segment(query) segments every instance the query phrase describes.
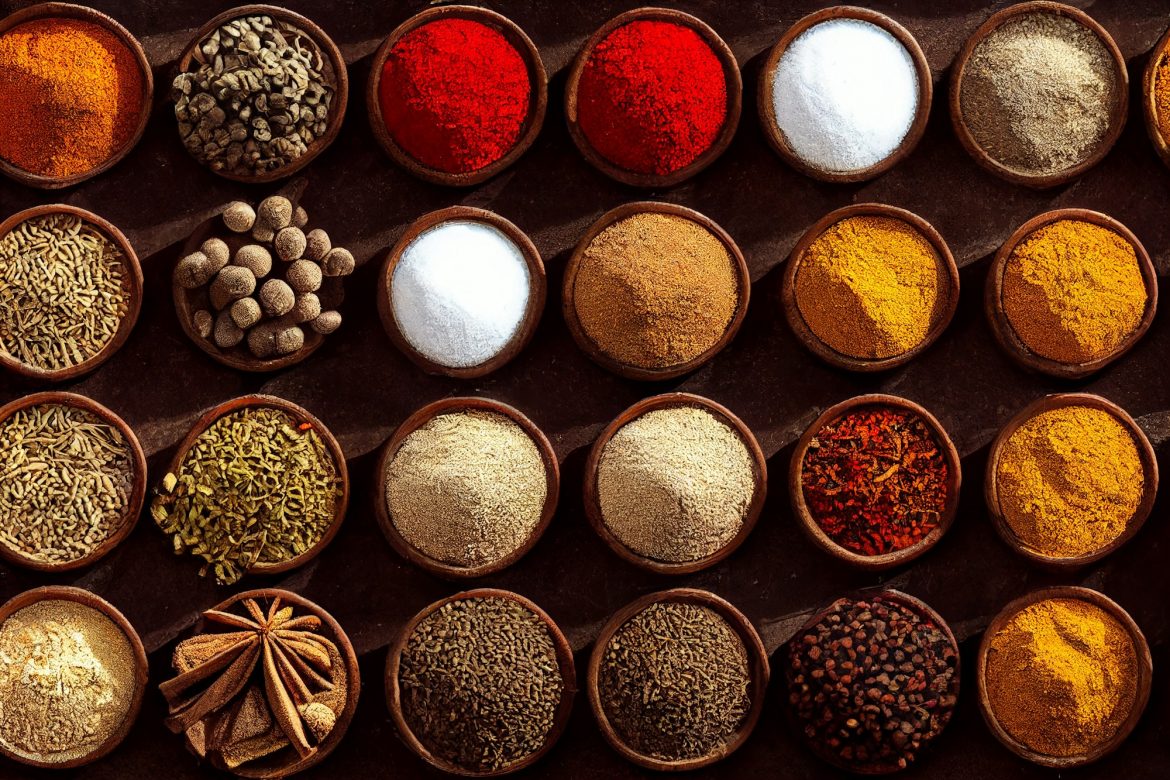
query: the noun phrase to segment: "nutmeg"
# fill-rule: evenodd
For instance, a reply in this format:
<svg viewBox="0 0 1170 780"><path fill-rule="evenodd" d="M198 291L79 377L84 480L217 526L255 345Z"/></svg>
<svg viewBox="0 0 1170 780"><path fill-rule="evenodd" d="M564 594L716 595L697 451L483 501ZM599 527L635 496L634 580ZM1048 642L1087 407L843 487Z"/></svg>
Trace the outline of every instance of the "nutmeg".
<svg viewBox="0 0 1170 780"><path fill-rule="evenodd" d="M244 297L233 302L229 309L232 319L238 327L246 330L259 322L262 316L260 304L254 297Z"/></svg>
<svg viewBox="0 0 1170 780"><path fill-rule="evenodd" d="M306 236L306 248L304 252L304 257L313 261L318 262L322 261L332 248L330 239L327 233L319 227L308 232Z"/></svg>
<svg viewBox="0 0 1170 780"><path fill-rule="evenodd" d="M302 293L315 292L321 285L323 277L320 267L310 260L301 259L295 261L290 265L286 274L286 280L295 292Z"/></svg>
<svg viewBox="0 0 1170 780"><path fill-rule="evenodd" d="M280 355L285 355L290 354L299 350L304 346L304 333L299 327L294 326L290 327L285 327L277 331L275 341L276 352Z"/></svg>
<svg viewBox="0 0 1170 780"><path fill-rule="evenodd" d="M234 233L244 233L252 229L256 219L256 213L250 204L241 201L237 201L229 204L223 213L223 220L226 227Z"/></svg>
<svg viewBox="0 0 1170 780"><path fill-rule="evenodd" d="M322 269L325 276L346 276L353 272L356 264L354 257L349 251L343 248L337 247L330 250L325 257L322 263Z"/></svg>
<svg viewBox="0 0 1170 780"><path fill-rule="evenodd" d="M232 262L236 265L249 269L257 279L265 278L271 271L273 263L271 253L265 248L257 244L248 244L238 249Z"/></svg>
<svg viewBox="0 0 1170 780"><path fill-rule="evenodd" d="M252 294L256 287L256 278L249 269L238 266L230 265L220 270L211 284L210 291L210 297L213 307L218 311L224 309L227 305L236 300Z"/></svg>
<svg viewBox="0 0 1170 780"><path fill-rule="evenodd" d="M297 295L293 308L287 315L289 320L294 323L299 324L309 322L316 319L321 314L321 304L316 294L310 292Z"/></svg>
<svg viewBox="0 0 1170 780"><path fill-rule="evenodd" d="M275 236L275 232L261 223L257 222L251 232L251 236L253 240L262 243L271 243Z"/></svg>
<svg viewBox="0 0 1170 780"><path fill-rule="evenodd" d="M195 289L208 283L215 274L206 255L200 251L196 251L182 258L176 266L175 271L175 278L184 289Z"/></svg>
<svg viewBox="0 0 1170 780"><path fill-rule="evenodd" d="M230 257L230 251L228 245L221 239L212 237L203 242L201 246L200 251L207 257L213 273L217 272L229 263Z"/></svg>
<svg viewBox="0 0 1170 780"><path fill-rule="evenodd" d="M342 321L340 313L334 310L322 312L319 316L310 323L310 327L316 332L323 335L329 335L338 329Z"/></svg>
<svg viewBox="0 0 1170 780"><path fill-rule="evenodd" d="M267 322L258 325L247 332L247 343L249 349L255 357L262 359L270 358L276 354L276 333L281 326L275 323Z"/></svg>
<svg viewBox="0 0 1170 780"><path fill-rule="evenodd" d="M286 282L276 279L270 279L261 287L259 295L260 303L264 313L270 317L280 317L288 313L293 307L295 303L295 294L290 286Z"/></svg>
<svg viewBox="0 0 1170 780"><path fill-rule="evenodd" d="M210 337L213 329L214 321L214 316L208 310L197 310L192 317L192 323L196 331L202 338L206 338Z"/></svg>
<svg viewBox="0 0 1170 780"><path fill-rule="evenodd" d="M245 332L235 324L228 311L222 311L216 318L214 326L214 343L222 349L230 348L239 344L244 338Z"/></svg>
<svg viewBox="0 0 1170 780"><path fill-rule="evenodd" d="M282 196L276 195L264 199L259 205L257 212L257 216L261 223L273 231L278 231L290 225L293 214L293 207L291 201Z"/></svg>
<svg viewBox="0 0 1170 780"><path fill-rule="evenodd" d="M277 256L284 261L292 261L301 257L306 249L306 236L298 227L286 227L276 234L274 245Z"/></svg>

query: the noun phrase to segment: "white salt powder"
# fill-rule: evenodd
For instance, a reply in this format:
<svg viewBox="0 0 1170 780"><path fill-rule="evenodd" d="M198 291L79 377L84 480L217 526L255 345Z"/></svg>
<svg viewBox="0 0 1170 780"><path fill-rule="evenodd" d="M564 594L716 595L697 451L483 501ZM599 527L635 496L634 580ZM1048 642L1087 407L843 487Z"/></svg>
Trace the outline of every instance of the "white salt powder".
<svg viewBox="0 0 1170 780"><path fill-rule="evenodd" d="M393 273L391 299L395 319L405 340L427 359L449 368L469 368L485 363L505 348L522 325L531 291L530 274L522 252L512 240L497 228L482 222L457 220L441 223L421 233L405 249Z"/></svg>
<svg viewBox="0 0 1170 780"><path fill-rule="evenodd" d="M918 77L910 53L891 33L872 23L855 19L836 19L816 24L799 35L788 47L775 67L772 88L773 109L778 125L793 152L812 167L831 172L850 172L870 167L891 156L908 133L917 111Z"/></svg>

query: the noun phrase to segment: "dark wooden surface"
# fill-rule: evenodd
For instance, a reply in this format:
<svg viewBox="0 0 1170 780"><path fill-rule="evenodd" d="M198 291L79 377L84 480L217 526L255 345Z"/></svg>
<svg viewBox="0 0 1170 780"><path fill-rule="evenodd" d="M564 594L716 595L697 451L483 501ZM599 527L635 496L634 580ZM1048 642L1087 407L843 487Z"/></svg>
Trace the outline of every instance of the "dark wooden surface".
<svg viewBox="0 0 1170 780"><path fill-rule="evenodd" d="M171 554L169 541L146 517L120 548L90 570L50 578L0 565L0 599L41 584L79 584L112 601L138 629L150 653L153 679L140 719L124 745L93 767L60 777L131 780L210 777L163 726L164 703L153 685L169 676L169 652L200 611L240 589L276 586L302 593L332 613L355 642L366 683L352 727L334 754L305 778L411 778L432 776L395 735L379 684L388 646L399 629L423 606L460 589L404 562L381 536L369 500L377 448L412 411L447 395L486 395L521 408L549 435L563 466L564 497L547 534L516 567L474 584L512 589L535 600L565 631L583 668L593 637L609 616L639 595L675 586L705 587L730 600L755 623L771 653L818 607L855 588L888 583L925 600L955 628L965 659L974 658L981 631L1005 604L1036 586L1080 583L1101 589L1130 611L1150 640L1156 672L1149 710L1121 750L1075 778L1162 778L1170 761L1170 565L1170 537L1164 497L1139 535L1118 553L1078 574L1047 575L1006 548L987 517L978 476L967 483L955 525L935 549L909 567L872 575L838 563L805 539L789 509L784 480L794 441L821 410L856 393L886 391L919 401L941 419L963 456L964 473L981 476L993 436L1020 408L1048 391L1084 389L1114 400L1134 416L1152 438L1164 469L1170 435L1170 315L1163 311L1135 350L1090 379L1071 383L1024 372L999 349L983 316L981 297L991 255L1021 222L1051 207L1095 208L1117 217L1142 239L1162 275L1170 269L1170 178L1146 136L1135 97L1124 134L1103 163L1072 184L1043 193L1011 185L980 169L956 141L940 93L921 144L901 165L866 185L828 185L808 179L782 164L759 130L753 88L745 89L744 117L732 146L713 166L679 187L650 195L696 208L723 226L744 250L755 283L747 319L731 346L695 374L672 382L645 384L614 377L577 350L559 313L560 281L566 259L580 236L605 210L647 194L615 183L584 162L569 138L560 110L566 69L582 40L609 17L635 3L516 0L491 4L521 25L537 44L551 75L549 116L535 145L511 170L472 190L450 190L420 182L391 163L370 132L360 100L352 102L338 141L303 172L311 218L362 263L348 284L343 326L307 361L274 375L247 375L214 363L181 333L170 297L170 268L189 232L229 199L264 197L270 189L227 182L200 167L182 148L165 92L175 60L196 28L228 4L173 0L96 1L144 41L159 84L153 117L142 143L115 169L77 188L52 195L0 182L0 216L56 197L105 215L127 233L144 263L147 297L137 326L124 348L95 374L66 386L108 405L135 427L157 480L176 445L204 408L249 391L279 395L307 407L337 435L349 459L354 499L337 539L309 566L279 577L250 577L229 590L196 576L197 562ZM707 395L731 409L753 429L769 459L770 495L756 529L734 556L708 571L674 579L642 572L611 553L589 527L578 491L590 442L612 418L641 397L676 389ZM943 233L961 268L963 292L955 319L936 345L908 365L886 374L859 376L832 369L802 348L785 323L777 300L783 262L804 230L829 210L862 201L884 201L919 213ZM511 363L489 377L463 382L426 375L392 347L377 318L375 291L380 258L410 222L429 210L459 203L494 209L530 234L549 267L549 302L533 342ZM972 664L965 663L958 712L945 733L906 777L1017 778L1055 776L1014 757L986 730L977 707ZM751 87L767 51L788 25L824 3L735 3L709 0L674 4L706 20L732 47ZM941 91L962 41L1002 2L904 0L873 5L909 28L921 43ZM338 42L360 86L379 41L424 2L296 1L288 5L312 17ZM833 777L786 730L775 683L761 721L742 751L693 777ZM581 698L562 741L527 776L563 779L647 777L607 747ZM1170 22L1170 0L1098 0L1087 8L1116 38L1134 75ZM0 402L42 388L2 375ZM46 776L4 761L4 779ZM4 13L24 4L0 0Z"/></svg>

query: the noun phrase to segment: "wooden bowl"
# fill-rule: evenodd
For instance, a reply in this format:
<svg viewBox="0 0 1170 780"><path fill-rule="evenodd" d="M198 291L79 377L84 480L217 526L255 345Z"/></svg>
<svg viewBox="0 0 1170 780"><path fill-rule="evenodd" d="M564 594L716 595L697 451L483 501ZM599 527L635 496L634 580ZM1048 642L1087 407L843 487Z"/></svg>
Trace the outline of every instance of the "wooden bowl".
<svg viewBox="0 0 1170 780"><path fill-rule="evenodd" d="M446 186L471 186L485 181L514 164L531 146L540 132L548 103L548 77L537 47L520 27L503 15L482 7L465 5L430 7L414 15L397 27L385 40L374 55L366 92L366 103L373 134L387 154L399 165L423 180ZM480 169L461 173L451 173L426 166L403 149L390 133L382 113L379 89L384 65L393 48L405 35L426 24L444 18L464 19L480 23L499 32L518 52L526 65L531 86L529 109L517 141L507 154Z"/></svg>
<svg viewBox="0 0 1170 780"><path fill-rule="evenodd" d="M1110 33L1095 20L1082 11L1065 4L1043 0L1035 0L1011 5L993 14L974 32L961 49L952 67L949 106L951 118L957 137L964 148L980 166L1010 183L1041 189L1064 184L1076 178L1100 162L1112 148L1122 133L1127 118L1129 83L1125 59ZM1076 21L1097 35L1114 61L1117 92L1117 98L1110 112L1109 128L1095 151L1080 163L1066 170L1049 174L1031 174L1002 164L996 160L978 144L963 118L961 106L961 93L964 70L977 45L1003 23L1014 18L1035 13L1047 13L1061 15Z"/></svg>
<svg viewBox="0 0 1170 780"><path fill-rule="evenodd" d="M0 426L17 412L39 405L62 405L86 411L117 430L124 439L129 450L132 469L132 483L127 505L118 526L105 540L86 555L68 562L53 562L41 560L0 542L0 558L12 564L43 572L64 572L91 565L109 553L128 536L136 525L144 503L147 478L147 464L143 449L133 430L123 419L106 407L84 396L66 392L39 392L20 398L0 407Z"/></svg>
<svg viewBox="0 0 1170 780"><path fill-rule="evenodd" d="M742 252L729 234L711 219L689 208L669 203L650 201L639 201L624 204L605 213L591 226L576 246L565 268L562 292L562 310L567 325L578 346L594 361L611 372L626 378L644 381L657 381L675 378L691 372L708 362L734 339L746 315L751 291L751 281ZM722 242L731 256L737 278L738 302L732 318L720 339L700 355L686 362L663 368L644 368L623 363L605 354L585 331L578 317L575 306L575 283L585 252L593 240L608 227L626 218L641 213L654 213L672 215L689 220L704 228Z"/></svg>
<svg viewBox="0 0 1170 780"><path fill-rule="evenodd" d="M410 225L388 254L379 281L377 306L380 318L388 336L396 347L414 363L428 373L459 378L475 378L489 374L512 360L531 340L544 310L547 284L545 268L539 252L529 237L512 222L489 210L465 206L453 206L426 214ZM513 338L493 357L478 365L465 368L447 366L433 361L412 346L403 334L395 316L392 301L393 276L404 252L421 234L438 225L451 221L469 221L483 223L495 228L514 243L527 264L531 288L525 315ZM453 7L431 9L445 12Z"/></svg>
<svg viewBox="0 0 1170 780"><path fill-rule="evenodd" d="M997 531L1008 546L1025 558L1051 569L1072 569L1096 562L1121 547L1139 531L1151 512L1156 497L1159 480L1159 472L1155 453L1148 438L1132 417L1119 406L1103 397L1086 393L1065 393L1045 396L1029 404L1009 421L997 436L990 448L985 481L985 500ZM1140 502L1122 534L1100 549L1086 554L1066 557L1049 555L1031 547L1019 538L1003 516L998 489L998 467L1004 446L1019 427L1041 413L1070 406L1089 407L1107 412L1129 432L1137 449L1144 473L1144 485Z"/></svg>
<svg viewBox="0 0 1170 780"><path fill-rule="evenodd" d="M808 229L794 248L785 269L781 291L782 306L789 325L804 345L817 356L831 365L850 371L869 372L886 370L905 364L930 347L947 328L957 308L960 288L960 278L954 258L945 241L935 228L923 218L907 210L881 203L861 203L838 209L824 216ZM941 300L929 331L919 343L903 353L887 358L859 358L839 352L817 336L805 321L796 299L796 278L804 254L820 235L840 221L857 216L887 217L900 220L916 230L932 246L938 257L941 275L945 277L944 288L939 291Z"/></svg>
<svg viewBox="0 0 1170 780"><path fill-rule="evenodd" d="M1125 609L1100 592L1080 586L1056 586L1035 590L1013 601L994 617L984 634L978 650L976 680L980 709L990 731L1010 751L1030 762L1047 767L1066 770L1092 763L1114 752L1135 728L1147 704L1151 689L1152 661L1148 643L1140 628ZM1014 739L999 723L992 709L988 693L986 674L992 639L1010 620L1016 613L1031 605L1049 599L1067 599L1083 601L1102 609L1118 621L1133 640L1137 666L1136 694L1132 710L1115 735L1109 740L1082 756L1058 757L1036 753Z"/></svg>
<svg viewBox="0 0 1170 780"><path fill-rule="evenodd" d="M832 6L805 16L792 25L772 48L765 62L758 84L757 100L762 128L773 149L792 167L812 178L831 183L853 183L872 179L894 167L911 153L922 137L929 117L933 92L933 82L929 65L916 39L905 27L886 15L869 9L853 6ZM865 168L843 171L826 170L807 162L794 151L778 124L772 94L775 71L782 57L793 42L811 28L821 23L837 19L853 19L870 23L886 31L905 47L913 63L918 83L917 107L913 122L899 145L889 156Z"/></svg>
<svg viewBox="0 0 1170 780"><path fill-rule="evenodd" d="M430 766L448 774L466 777L493 777L511 774L534 764L552 749L562 734L570 717L577 688L577 680L572 648L561 630L548 614L529 599L510 591L491 588L480 588L456 594L432 603L417 614L406 624L391 647L387 661L384 683L387 705L398 733L409 748ZM479 771L471 770L435 755L418 738L407 723L403 710L399 676L402 656L410 638L420 623L438 610L453 601L494 598L514 601L538 617L544 625L553 643L562 681L562 697L555 713L552 726L540 748L522 759L495 771Z"/></svg>
<svg viewBox="0 0 1170 780"><path fill-rule="evenodd" d="M332 540L338 531L345 516L349 495L349 477L344 454L335 437L321 421L301 406L275 396L254 394L228 400L210 409L202 415L179 445L167 469L167 473L178 475L185 457L200 435L221 418L242 410L252 408L270 408L282 411L303 425L307 424L318 434L336 466L341 490L332 522L317 542L299 555L279 563L258 563L247 569L247 573L267 575L280 574L302 566L316 557Z"/></svg>
<svg viewBox="0 0 1170 780"><path fill-rule="evenodd" d="M110 620L125 636L131 649L135 690L132 694L129 707L122 722L103 743L86 755L60 762L47 762L17 755L0 742L0 755L29 766L52 769L71 769L92 763L102 758L118 747L128 734L139 714L149 673L149 666L144 647L137 632L121 612L106 600L86 590L67 586L47 586L24 591L6 602L0 609L0 626L15 613L40 601L51 600L71 601L98 611Z"/></svg>
<svg viewBox="0 0 1170 780"><path fill-rule="evenodd" d="M626 759L642 768L663 771L689 771L709 766L729 756L741 747L755 728L762 710L770 673L767 653L754 626L735 606L709 591L689 588L677 588L646 595L637 599L614 614L600 631L594 643L587 672L587 691L590 705L602 734L611 747ZM615 633L632 618L653 604L662 602L680 603L709 608L724 619L742 641L746 651L751 679L750 688L750 708L738 733L727 745L704 757L669 761L656 758L635 751L622 740L606 716L600 697L599 680L604 655Z"/></svg>
<svg viewBox="0 0 1170 780"><path fill-rule="evenodd" d="M1142 95L1143 111L1147 132L1156 151L1163 162L1170 167L1170 140L1163 136L1158 120L1156 85L1157 72L1160 65L1165 61L1170 44L1170 28L1153 48L1143 76L1142 87Z"/></svg>
<svg viewBox="0 0 1170 780"><path fill-rule="evenodd" d="M873 571L885 570L915 560L937 544L953 523L959 504L961 481L961 462L954 444L938 420L922 406L907 399L887 394L868 394L854 397L830 407L818 417L797 442L789 470L789 488L793 510L807 536L815 545L836 558L858 568ZM854 552L838 544L819 526L805 500L802 481L804 459L812 441L823 427L844 416L866 407L890 407L914 413L927 423L934 435L948 467L946 503L937 526L917 543L896 551L879 555L865 555Z"/></svg>
<svg viewBox="0 0 1170 780"><path fill-rule="evenodd" d="M618 556L646 570L662 574L688 574L708 568L727 558L741 545L754 528L765 502L767 487L767 471L766 460L753 433L741 420L725 407L709 399L694 394L675 392L646 398L627 409L605 428L592 446L585 469L584 498L586 514L594 530ZM738 533L720 549L706 557L684 562L667 562L642 555L628 547L609 529L602 512L598 487L598 471L602 455L611 438L628 423L653 410L676 407L692 407L704 410L736 432L751 456L755 491Z"/></svg>
<svg viewBox="0 0 1170 780"><path fill-rule="evenodd" d="M377 519L386 538L397 553L424 570L446 579L459 580L486 576L506 569L528 553L547 529L556 508L559 492L559 465L553 448L544 433L526 416L516 408L492 399L477 397L449 397L427 404L412 414L397 428L380 453L376 468L374 503ZM492 412L504 416L516 424L529 436L539 452L546 470L547 486L545 504L539 520L526 541L511 553L495 561L471 567L453 565L431 557L414 546L401 534L391 518L385 495L387 470L405 439L416 430L440 415L466 411Z"/></svg>
<svg viewBox="0 0 1170 780"><path fill-rule="evenodd" d="M285 8L264 4L248 4L227 10L213 17L198 30L183 52L178 62L177 73L190 72L199 45L223 24L242 17L264 15L271 17L274 22L282 22L296 27L314 42L332 71L332 79L327 71L321 74L334 90L325 133L308 145L306 153L283 167L255 174L239 174L226 171L216 171L204 165L215 174L229 180L248 183L266 183L289 177L305 167L335 140L340 130L346 111L348 99L348 76L344 58L333 40L318 26L308 18Z"/></svg>
<svg viewBox="0 0 1170 780"><path fill-rule="evenodd" d="M137 255L127 238L116 226L92 212L67 204L49 204L32 207L14 214L0 224L0 237L5 236L25 221L51 214L65 214L78 217L103 233L120 251L124 268L123 282L127 295L127 309L114 335L102 350L79 364L57 369L44 370L25 364L0 349L0 366L20 376L39 381L60 382L75 379L94 370L108 360L127 341L140 313L144 291L143 275Z"/></svg>
<svg viewBox="0 0 1170 780"><path fill-rule="evenodd" d="M722 38L702 20L678 10L654 7L640 7L618 14L595 31L585 42L576 56L568 74L565 90L565 114L570 135L586 161L612 179L630 186L646 188L666 188L685 181L709 166L728 148L738 126L742 105L742 80L735 56ZM692 29L705 41L722 64L726 76L727 110L721 132L708 149L689 164L668 174L639 173L619 167L600 154L588 140L578 124L578 86L585 66L594 48L617 29L633 21L656 21L672 23Z"/></svg>
<svg viewBox="0 0 1170 780"><path fill-rule="evenodd" d="M120 148L104 161L90 170L66 176L47 176L24 170L0 157L0 172L18 183L45 190L54 190L72 186L103 173L121 161L142 138L151 114L153 94L153 79L151 67L141 43L124 27L109 15L88 7L64 2L44 2L17 10L0 20L0 37L18 25L34 20L50 18L73 19L98 25L114 35L132 54L138 63L142 78L139 120L133 133Z"/></svg>
<svg viewBox="0 0 1170 780"><path fill-rule="evenodd" d="M1079 379L1099 371L1131 350L1151 326L1157 308L1158 294L1157 275L1148 253L1138 238L1124 225L1111 217L1096 211L1076 208L1065 208L1050 211L1037 215L1020 226L1005 242L996 254L991 266L985 291L985 311L997 341L1013 360L1025 368L1060 378ZM1137 327L1112 353L1094 360L1078 363L1064 363L1036 354L1020 340L1009 322L1003 306L1003 278L1007 263L1017 245L1039 228L1062 219L1085 221L1113 231L1130 243L1134 249L1147 294L1146 308Z"/></svg>

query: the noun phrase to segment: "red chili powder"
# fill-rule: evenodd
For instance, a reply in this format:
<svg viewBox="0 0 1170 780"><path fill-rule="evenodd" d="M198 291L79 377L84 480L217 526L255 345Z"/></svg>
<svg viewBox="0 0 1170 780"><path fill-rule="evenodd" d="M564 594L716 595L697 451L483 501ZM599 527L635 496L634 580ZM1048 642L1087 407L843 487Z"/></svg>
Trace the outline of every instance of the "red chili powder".
<svg viewBox="0 0 1170 780"><path fill-rule="evenodd" d="M519 51L498 31L482 23L465 19L447 18L424 24L403 36L393 47L383 66L379 92L381 109L388 130L399 146L426 167L449 173L465 173L479 170L505 156L516 145L529 110L531 85L526 64Z"/></svg>
<svg viewBox="0 0 1170 780"><path fill-rule="evenodd" d="M720 133L728 111L726 79L721 60L697 32L681 24L659 21L633 21L616 29L594 48L582 70L578 86L578 126L595 150L612 163L635 173L665 175L689 165L711 147Z"/></svg>

